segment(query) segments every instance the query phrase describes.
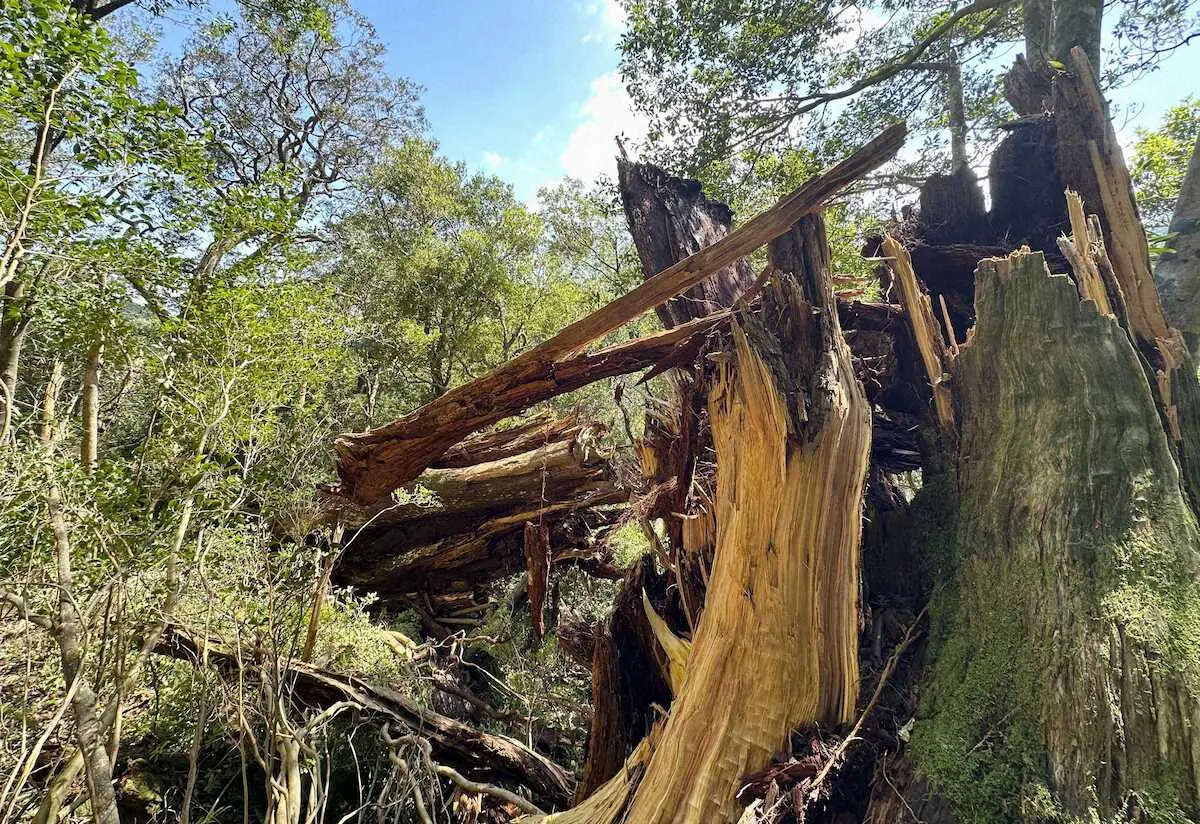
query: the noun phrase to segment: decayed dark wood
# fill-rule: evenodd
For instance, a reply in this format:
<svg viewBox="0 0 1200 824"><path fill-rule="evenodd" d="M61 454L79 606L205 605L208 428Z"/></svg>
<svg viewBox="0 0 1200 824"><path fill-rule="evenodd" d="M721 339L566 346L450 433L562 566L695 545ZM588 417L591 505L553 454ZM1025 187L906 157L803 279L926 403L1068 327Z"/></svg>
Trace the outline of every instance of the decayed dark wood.
<svg viewBox="0 0 1200 824"><path fill-rule="evenodd" d="M947 175L933 175L921 186L919 214L925 242L931 245L940 245L946 243L971 243L986 242L991 236L988 214L984 202L983 193L974 171L967 165Z"/></svg>
<svg viewBox="0 0 1200 824"><path fill-rule="evenodd" d="M476 780L526 786L539 806L563 808L571 797L571 779L561 768L512 739L487 733L429 710L396 691L352 675L337 673L296 661L280 662L285 669L285 679L291 688L289 700L303 710L319 709L344 701L353 702L365 716L377 723L397 724L428 740L436 761L455 767ZM161 654L194 662L204 659L215 668L241 678L267 677L256 665L216 642L205 643L176 628L168 630L155 650Z"/></svg>
<svg viewBox="0 0 1200 824"><path fill-rule="evenodd" d="M615 347L590 355L578 356L585 347L644 312L689 289L786 231L800 217L816 210L845 187L892 157L904 142L907 128L899 122L825 173L803 185L770 210L746 222L712 245L660 273L596 312L572 324L551 339L475 381L455 389L405 417L367 433L345 434L335 442L341 483L337 492L361 502L375 502L415 477L466 435L539 402L603 378L634 371L648 365L648 347L661 346L656 361L684 340L707 329L708 319L667 331L650 342Z"/></svg>
<svg viewBox="0 0 1200 824"><path fill-rule="evenodd" d="M657 641L646 617L642 601L643 591L657 610L666 605L669 578L656 572L653 557L646 556L628 570L608 621L596 629L592 665L593 712L585 764L576 793L577 802L589 796L619 771L633 748L650 730L658 716L656 709L669 706L672 696L669 678L669 661Z"/></svg>
<svg viewBox="0 0 1200 824"><path fill-rule="evenodd" d="M523 546L527 576L527 592L535 638L540 641L545 632L545 620L544 611L548 589L551 560L550 533L549 527L544 523L537 525L526 521L523 532Z"/></svg>
<svg viewBox="0 0 1200 824"><path fill-rule="evenodd" d="M590 669L592 665L598 633L602 631L603 625L587 621L577 615L568 612L560 618L554 631L560 649L580 666Z"/></svg>
<svg viewBox="0 0 1200 824"><path fill-rule="evenodd" d="M1062 196L1064 184L1056 158L1057 136L1057 120L1048 116L1039 116L1014 123L989 160L988 182L991 198L990 220L993 242L1006 245L1010 251L1025 243L1034 249L1049 250L1056 258L1056 237L1070 229Z"/></svg>
<svg viewBox="0 0 1200 824"><path fill-rule="evenodd" d="M726 204L709 200L704 194L698 181L671 176L655 165L618 160L618 180L623 206L646 279L713 244L729 234L734 216ZM739 258L678 296L658 306L656 310L664 326L668 328L732 307L737 297L755 282L755 274L745 258Z"/></svg>
<svg viewBox="0 0 1200 824"><path fill-rule="evenodd" d="M339 499L340 515L346 525L347 545L334 571L334 581L377 593L384 599L425 591L443 599L452 594L480 591L499 578L525 569L524 524L533 520L546 528L553 563L573 563L608 576L614 573L599 537L616 522L627 493L615 483L607 454L596 446L602 431L594 425L580 425L574 415L558 420L546 416L509 430L479 434L466 440L445 457L454 466L429 468L409 488L416 496L422 488L437 496L432 504L420 498L404 503L359 507Z"/></svg>

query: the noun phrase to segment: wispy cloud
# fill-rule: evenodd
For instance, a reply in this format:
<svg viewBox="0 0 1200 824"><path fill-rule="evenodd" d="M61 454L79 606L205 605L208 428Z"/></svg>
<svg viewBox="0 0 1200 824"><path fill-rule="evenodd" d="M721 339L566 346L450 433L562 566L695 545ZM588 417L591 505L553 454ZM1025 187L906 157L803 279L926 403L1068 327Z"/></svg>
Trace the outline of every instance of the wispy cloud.
<svg viewBox="0 0 1200 824"><path fill-rule="evenodd" d="M490 170L494 172L506 164L508 159L499 153L491 151L485 151L482 155L482 160L485 166Z"/></svg>
<svg viewBox="0 0 1200 824"><path fill-rule="evenodd" d="M592 82L588 98L584 101L579 110L580 120L571 132L559 159L560 164L567 175L592 183L601 174L612 175L615 170L614 158L617 152L614 138L620 136L627 141L634 142L646 138L648 124L646 118L636 112L616 70L595 78Z"/></svg>
<svg viewBox="0 0 1200 824"><path fill-rule="evenodd" d="M577 4L576 8L584 19L588 29L581 38L581 44L593 44L610 45L616 42L624 28L626 19L625 11L617 0L595 0L586 4Z"/></svg>

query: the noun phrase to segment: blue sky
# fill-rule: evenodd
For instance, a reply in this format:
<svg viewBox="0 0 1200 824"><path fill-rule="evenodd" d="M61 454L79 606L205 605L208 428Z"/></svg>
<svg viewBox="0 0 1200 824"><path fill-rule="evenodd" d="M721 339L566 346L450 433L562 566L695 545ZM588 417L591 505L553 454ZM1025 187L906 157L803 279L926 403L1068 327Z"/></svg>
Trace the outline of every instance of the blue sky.
<svg viewBox="0 0 1200 824"><path fill-rule="evenodd" d="M615 171L613 136L619 131L636 138L644 133L641 119L632 115L616 70L618 59L615 46L624 22L616 0L444 0L355 0L354 6L370 19L388 47L388 68L421 84L431 131L446 156L495 173L513 184L519 197L532 202L538 187L568 174L586 179Z"/></svg>
<svg viewBox="0 0 1200 824"><path fill-rule="evenodd" d="M354 0L354 5L372 21L389 50L389 69L421 83L432 132L448 157L496 174L513 184L518 196L533 203L537 188L568 174L586 180L614 171L615 133L637 138L644 135L644 119L632 113L617 72L616 44L625 21L617 0L382 0ZM1190 93L1200 92L1200 44L1178 51L1162 68L1112 95L1118 130L1128 147L1139 125L1154 127L1166 109Z"/></svg>
<svg viewBox="0 0 1200 824"><path fill-rule="evenodd" d="M447 157L510 181L519 197L533 205L538 188L570 175L587 181L615 171L615 135L622 134L635 141L645 134L645 119L632 112L617 71L617 43L625 22L618 0L350 0L373 23L386 46L388 70L420 84L432 134ZM1168 107L1200 91L1200 43L1178 50L1160 69L1112 94L1117 130L1128 151L1138 126L1155 127ZM168 23L163 45L170 50L182 32ZM1007 65L1015 50L1000 61Z"/></svg>

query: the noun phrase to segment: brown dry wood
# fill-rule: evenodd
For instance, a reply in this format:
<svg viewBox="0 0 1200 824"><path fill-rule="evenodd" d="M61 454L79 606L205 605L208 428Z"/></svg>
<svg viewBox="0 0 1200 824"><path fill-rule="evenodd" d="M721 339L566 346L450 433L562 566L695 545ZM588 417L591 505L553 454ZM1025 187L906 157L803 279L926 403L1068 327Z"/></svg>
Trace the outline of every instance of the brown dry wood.
<svg viewBox="0 0 1200 824"><path fill-rule="evenodd" d="M369 432L342 435L335 443L341 482L339 492L363 503L383 499L396 487L411 480L465 436L539 402L603 378L638 370L647 364L646 344L617 346L591 355L578 355L585 347L650 309L679 294L787 231L797 219L818 209L842 189L891 158L905 141L906 125L898 122L828 171L806 183L769 210L757 216L708 247L664 271L594 313L573 323L549 340L478 379L457 388L408 415ZM713 322L702 318L693 329L686 325L654 337L659 342L680 343Z"/></svg>
<svg viewBox="0 0 1200 824"><path fill-rule="evenodd" d="M554 630L560 650L582 667L591 668L597 642L597 636L603 625L588 621L577 615L567 612L560 619Z"/></svg>
<svg viewBox="0 0 1200 824"><path fill-rule="evenodd" d="M378 593L385 598L426 591L439 597L482 589L497 579L524 569L523 525L533 519L549 528L554 563L571 563L607 577L619 577L593 533L604 531L620 517L619 504L628 496L613 481L607 454L596 446L602 430L592 425L580 425L574 415L559 420L544 416L531 423L500 432L481 433L456 446L448 462L456 465L428 469L414 483L436 493L436 504L411 503L358 507L340 500L340 515L348 524L346 547L333 574L335 581Z"/></svg>
<svg viewBox="0 0 1200 824"><path fill-rule="evenodd" d="M713 327L727 321L727 316L715 315L665 331L559 361L531 359L527 353L472 382L454 390L397 421L367 433L342 435L335 443L341 483L330 490L336 497L347 499L345 505L378 503L397 487L412 480L466 436L536 404L580 388L599 380L644 369L667 357L693 337L706 335Z"/></svg>
<svg viewBox="0 0 1200 824"><path fill-rule="evenodd" d="M733 330L734 356L723 362L708 400L718 464L716 499L717 549L705 606L693 640L685 676L664 723L636 748L625 769L578 806L554 819L563 822L727 822L741 815L735 796L742 776L762 767L800 723L836 724L850 719L857 694L857 612L860 506L870 441L870 413L839 329L828 269L828 250L819 216L808 216L771 250L779 281L764 291L761 313L741 313Z"/></svg>
<svg viewBox="0 0 1200 824"><path fill-rule="evenodd" d="M551 562L550 531L548 525L526 522L523 531L523 548L526 565L528 598L535 638L540 642L545 632L545 621L544 612L549 580L549 574Z"/></svg>
<svg viewBox="0 0 1200 824"><path fill-rule="evenodd" d="M338 673L293 660L281 663L285 682L291 686L289 700L306 711L329 706L339 702L351 702L375 722L397 724L429 741L436 760L453 765L479 780L525 785L540 805L547 807L563 807L570 798L571 780L564 770L512 739L481 731L427 709L396 691L353 675ZM205 660L219 671L253 677L268 677L259 665L246 662L219 642L204 642L177 628L170 628L156 648L157 653L192 662Z"/></svg>
<svg viewBox="0 0 1200 824"><path fill-rule="evenodd" d="M1177 452L1184 480L1193 508L1200 513L1200 386L1195 365L1180 332L1169 325L1152 273L1146 235L1138 214L1130 176L1090 64L1082 50L1074 48L1067 61L1068 71L1055 75L1054 100L1058 140L1058 159L1064 181L1079 193L1088 211L1099 216L1108 266L1101 266L1101 274L1115 281L1108 288L1123 325L1136 342L1138 351L1148 364L1159 409Z"/></svg>
<svg viewBox="0 0 1200 824"><path fill-rule="evenodd" d="M642 605L642 593L647 591L657 607L665 606L671 578L656 571L654 557L647 555L628 569L608 619L595 630L592 665L592 714L585 765L576 791L576 802L586 799L619 771L635 745L649 732L658 715L657 708L665 708L670 702L669 660L655 638Z"/></svg>

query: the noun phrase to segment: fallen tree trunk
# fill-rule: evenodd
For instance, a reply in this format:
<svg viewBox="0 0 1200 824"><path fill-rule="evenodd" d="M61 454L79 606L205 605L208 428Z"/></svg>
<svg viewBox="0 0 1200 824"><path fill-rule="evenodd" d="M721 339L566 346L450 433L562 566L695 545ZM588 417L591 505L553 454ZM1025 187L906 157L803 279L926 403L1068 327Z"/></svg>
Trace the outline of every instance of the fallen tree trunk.
<svg viewBox="0 0 1200 824"><path fill-rule="evenodd" d="M375 503L414 478L465 436L538 403L603 378L635 371L646 366L646 348L670 343L670 348L709 328L713 320L707 318L669 330L637 344L624 344L590 355L579 355L589 345L648 310L696 285L788 230L797 219L818 209L846 186L891 158L905 141L906 126L898 122L831 169L804 184L771 209L746 222L710 246L649 279L640 286L587 317L573 323L552 338L479 379L459 387L406 416L366 433L345 434L335 441L340 484L330 491L365 504Z"/></svg>
<svg viewBox="0 0 1200 824"><path fill-rule="evenodd" d="M540 806L553 808L565 806L570 797L571 780L561 768L512 739L478 730L425 708L398 692L352 675L336 673L295 660L280 662L286 684L290 685L289 700L303 711L326 708L341 702L354 704L358 712L379 725L396 724L429 742L436 760L455 767L476 780L501 782L526 787ZM155 649L159 654L195 663L204 660L211 666L234 677L269 677L258 664L253 664L216 642L205 642L175 628L169 628Z"/></svg>
<svg viewBox="0 0 1200 824"><path fill-rule="evenodd" d="M583 565L606 576L619 576L599 539L619 518L628 493L617 486L607 454L597 445L602 431L594 425L579 424L574 415L558 420L542 416L510 430L485 433L464 440L409 486L400 502L363 507L339 499L335 503L349 536L334 571L334 581L377 593L385 599L416 593L445 596L481 590L497 580L525 569L523 526L531 520L548 529L554 561Z"/></svg>
<svg viewBox="0 0 1200 824"><path fill-rule="evenodd" d="M717 456L717 549L707 598L680 687L665 723L636 749L626 768L576 809L554 817L555 821L719 822L736 820L740 813L735 797L743 776L764 766L771 754L785 746L790 731L802 722L832 724L850 720L857 694L857 621L859 514L870 441L870 414L838 325L828 268L828 251L819 217L808 217L771 248L780 281L765 290L761 315L741 314L733 329L732 360L717 369L708 404Z"/></svg>

